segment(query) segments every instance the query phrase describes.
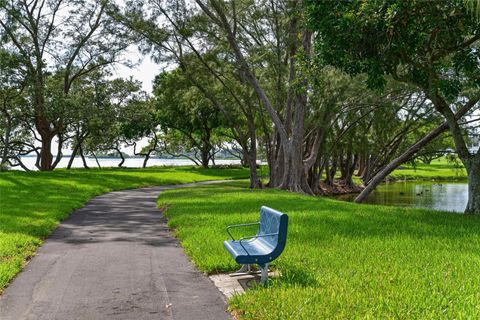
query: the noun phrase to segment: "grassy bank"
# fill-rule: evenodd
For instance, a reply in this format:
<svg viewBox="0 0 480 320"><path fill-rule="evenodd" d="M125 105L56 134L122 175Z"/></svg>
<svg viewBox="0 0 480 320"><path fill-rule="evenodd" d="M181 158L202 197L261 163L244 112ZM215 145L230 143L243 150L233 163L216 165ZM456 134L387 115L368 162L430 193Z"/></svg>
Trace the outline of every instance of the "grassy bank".
<svg viewBox="0 0 480 320"><path fill-rule="evenodd" d="M227 225L258 220L260 205L266 205L287 212L290 218L289 233L285 252L274 264L283 273L280 279L272 281L267 288L256 288L232 299L229 306L246 319L359 319L475 319L480 317L480 275L480 218L418 209L359 205L322 198L316 198L275 190L249 190L240 181L229 184L169 191L160 196L159 205L169 204L167 212L170 226L176 229L187 253L201 270L211 273L235 270L237 266L223 247L222 242L229 237L224 230Z"/></svg>
<svg viewBox="0 0 480 320"><path fill-rule="evenodd" d="M439 159L433 160L431 164L418 163L414 166L410 165L403 165L402 168L395 170L388 178L392 180L424 180L447 181L467 181L467 173L463 166L457 166L448 162L444 157Z"/></svg>
<svg viewBox="0 0 480 320"><path fill-rule="evenodd" d="M188 167L176 168L118 169L86 170L82 169L68 170L59 170L52 172L22 172L14 171L0 173L0 292L21 268L25 262L35 251L42 241L69 213L85 204L92 197L109 191L147 186L185 183L199 181L238 178L248 178L248 171L244 169L203 169Z"/></svg>

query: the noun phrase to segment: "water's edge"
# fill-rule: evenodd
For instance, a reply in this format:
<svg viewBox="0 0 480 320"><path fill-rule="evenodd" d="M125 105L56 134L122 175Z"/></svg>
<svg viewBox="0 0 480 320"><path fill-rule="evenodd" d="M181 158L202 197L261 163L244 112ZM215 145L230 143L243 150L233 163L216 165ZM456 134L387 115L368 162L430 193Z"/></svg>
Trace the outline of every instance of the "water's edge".
<svg viewBox="0 0 480 320"><path fill-rule="evenodd" d="M468 185L466 182L424 181L405 181L401 182L397 181L383 184L378 186L369 196L364 203L396 206L425 208L435 210L459 212L463 212L466 206L468 199ZM334 196L335 199L346 201L353 201L358 194L346 194Z"/></svg>

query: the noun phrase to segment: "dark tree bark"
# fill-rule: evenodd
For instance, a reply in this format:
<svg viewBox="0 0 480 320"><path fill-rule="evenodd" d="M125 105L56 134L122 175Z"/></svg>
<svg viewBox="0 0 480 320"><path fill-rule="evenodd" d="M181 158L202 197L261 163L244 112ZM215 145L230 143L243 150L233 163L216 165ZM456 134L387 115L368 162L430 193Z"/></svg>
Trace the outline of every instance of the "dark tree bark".
<svg viewBox="0 0 480 320"><path fill-rule="evenodd" d="M120 164L119 162L118 167L122 167L125 161L125 159L122 152L121 151L118 147L115 147L115 149L118 153L121 159Z"/></svg>
<svg viewBox="0 0 480 320"><path fill-rule="evenodd" d="M147 163L150 158L150 153L152 152L147 152L144 159L142 166L142 168L146 168L147 167Z"/></svg>
<svg viewBox="0 0 480 320"><path fill-rule="evenodd" d="M200 151L201 155L201 164L203 168L208 168L209 166L209 161L210 157L209 155L210 151L206 147L202 147Z"/></svg>
<svg viewBox="0 0 480 320"><path fill-rule="evenodd" d="M89 168L86 161L83 150L82 146L80 144L79 149L79 153L83 163L83 165L85 169L89 169Z"/></svg>
<svg viewBox="0 0 480 320"><path fill-rule="evenodd" d="M73 149L72 152L72 153L69 159L69 161L67 165L67 169L71 169L71 167L73 163L75 157L78 151L80 145L78 142Z"/></svg>
<svg viewBox="0 0 480 320"><path fill-rule="evenodd" d="M98 168L101 168L101 166L99 161L95 153L96 152L92 152L92 154L97 164Z"/></svg>
<svg viewBox="0 0 480 320"><path fill-rule="evenodd" d="M88 135L88 133L82 134L78 134L78 132L77 131L76 139L77 141L72 151L67 167L67 169L71 169L74 159L78 152L80 146L87 137Z"/></svg>
<svg viewBox="0 0 480 320"><path fill-rule="evenodd" d="M53 156L51 152L51 147L52 141L55 135L52 131L50 127L51 125L49 121L42 117L38 116L36 118L36 128L41 138L40 164L39 170L44 171L48 171L52 170Z"/></svg>

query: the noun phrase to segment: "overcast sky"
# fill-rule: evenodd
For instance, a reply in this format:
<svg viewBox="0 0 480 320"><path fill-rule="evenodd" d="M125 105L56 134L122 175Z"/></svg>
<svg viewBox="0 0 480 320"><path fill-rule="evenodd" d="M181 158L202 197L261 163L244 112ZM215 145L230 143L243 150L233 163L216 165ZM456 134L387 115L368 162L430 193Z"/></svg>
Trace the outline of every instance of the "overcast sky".
<svg viewBox="0 0 480 320"><path fill-rule="evenodd" d="M137 80L141 81L143 89L148 93L152 93L152 83L156 75L158 75L162 70L161 66L152 61L149 56L143 56L137 49L132 47L125 55L127 59L128 59L135 63L138 62L138 65L132 68L126 66L121 64L117 64L114 68L115 68L113 75L116 79L117 77L126 78L132 77Z"/></svg>

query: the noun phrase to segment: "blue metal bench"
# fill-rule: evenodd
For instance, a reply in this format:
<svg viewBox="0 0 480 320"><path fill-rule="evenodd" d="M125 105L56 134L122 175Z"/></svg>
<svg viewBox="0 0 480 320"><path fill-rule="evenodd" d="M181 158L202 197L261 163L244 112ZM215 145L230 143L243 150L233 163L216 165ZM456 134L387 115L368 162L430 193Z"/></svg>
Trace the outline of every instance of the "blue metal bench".
<svg viewBox="0 0 480 320"><path fill-rule="evenodd" d="M282 252L286 244L288 220L288 215L262 205L260 213L260 221L255 223L240 224L228 226L226 231L232 239L224 242L224 246L237 263L243 265L238 274L246 272L250 272L250 264L257 264L261 271L261 284L266 283L268 279L268 264L277 258ZM253 236L243 237L237 240L231 234L230 229L248 226L259 225L257 233Z"/></svg>

